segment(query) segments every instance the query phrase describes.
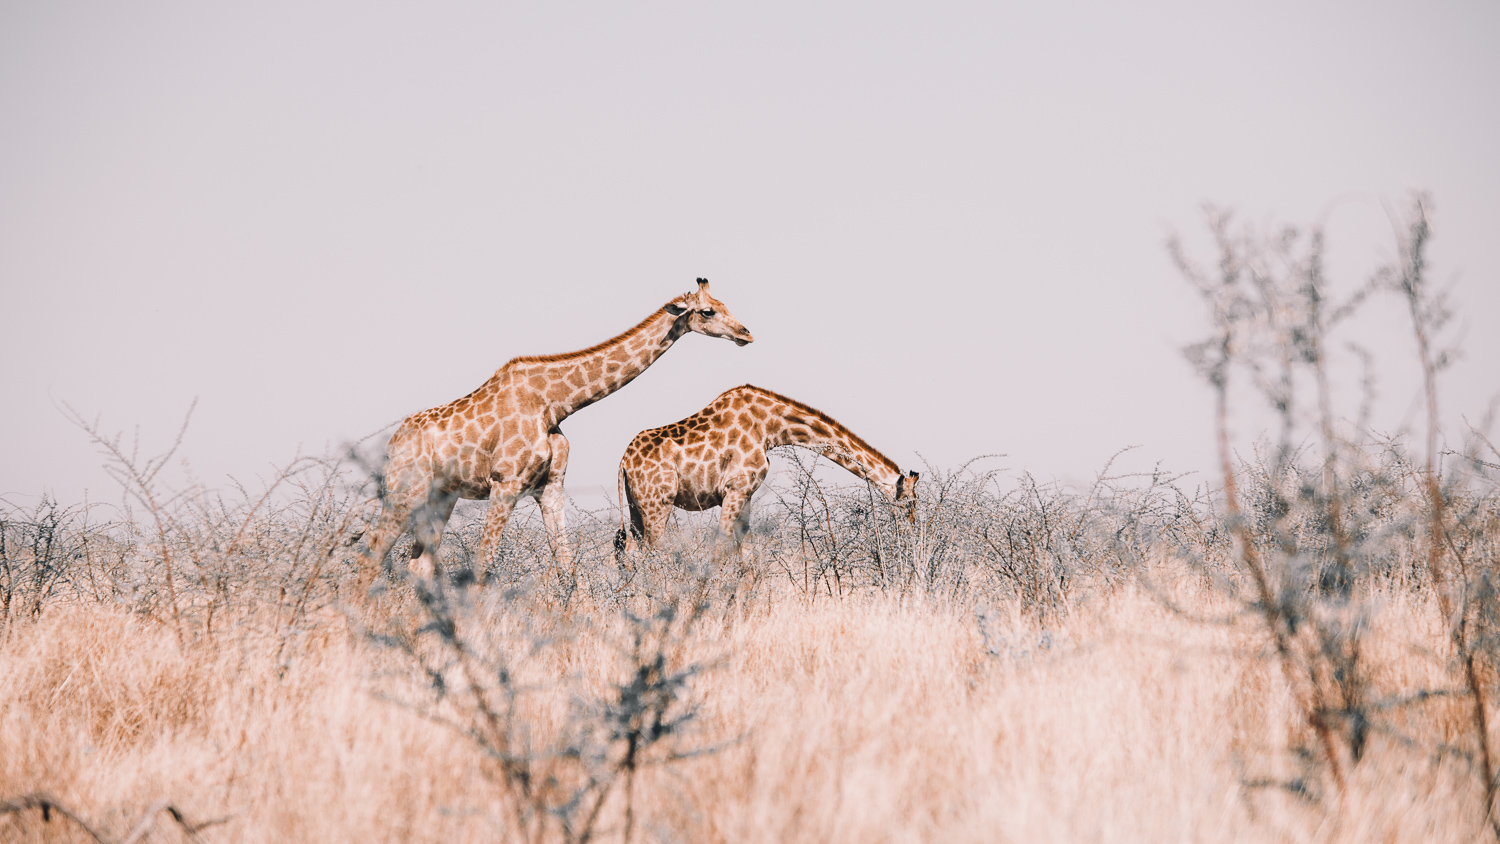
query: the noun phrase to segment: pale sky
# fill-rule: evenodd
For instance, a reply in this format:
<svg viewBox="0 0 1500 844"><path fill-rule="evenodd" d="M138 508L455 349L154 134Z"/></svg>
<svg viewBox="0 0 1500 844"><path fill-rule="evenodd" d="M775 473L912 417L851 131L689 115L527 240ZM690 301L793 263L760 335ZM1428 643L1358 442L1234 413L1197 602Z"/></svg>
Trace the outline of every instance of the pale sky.
<svg viewBox="0 0 1500 844"><path fill-rule="evenodd" d="M407 414L464 396L513 355L568 352L613 337L703 276L757 340L746 348L691 334L624 390L564 422L573 450L567 488L580 502L613 488L618 457L636 431L681 419L741 382L765 386L827 411L903 465L952 467L978 454L1005 453L993 464L1066 480L1088 480L1118 448L1136 444L1126 467L1213 471L1210 400L1179 352L1205 330L1200 307L1162 248L1174 230L1202 245L1202 203L1232 206L1251 222L1326 222L1332 275L1351 286L1392 253L1389 213L1415 188L1434 196L1434 270L1459 303L1467 356L1445 376L1444 408L1477 419L1500 383L1500 3L1270 3L749 3L4 3L0 5L0 345L6 381L0 423L0 495L21 503L48 489L64 500L119 498L88 441L59 411L64 401L115 430L140 426L147 451L168 444L194 396L200 401L181 453L211 487L362 437ZM1373 314L1373 335L1384 352L1381 426L1409 422L1415 375L1395 312Z"/></svg>

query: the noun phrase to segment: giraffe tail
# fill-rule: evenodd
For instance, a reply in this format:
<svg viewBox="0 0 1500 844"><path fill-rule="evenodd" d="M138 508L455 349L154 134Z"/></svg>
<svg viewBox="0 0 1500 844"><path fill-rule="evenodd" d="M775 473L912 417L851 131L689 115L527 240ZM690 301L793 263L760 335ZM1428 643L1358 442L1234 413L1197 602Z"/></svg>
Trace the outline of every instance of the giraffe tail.
<svg viewBox="0 0 1500 844"><path fill-rule="evenodd" d="M625 555L630 529L630 507L628 497L628 481L623 461L618 470L618 488L619 504L621 515L621 528L617 531L614 541L614 548L617 565L625 565Z"/></svg>

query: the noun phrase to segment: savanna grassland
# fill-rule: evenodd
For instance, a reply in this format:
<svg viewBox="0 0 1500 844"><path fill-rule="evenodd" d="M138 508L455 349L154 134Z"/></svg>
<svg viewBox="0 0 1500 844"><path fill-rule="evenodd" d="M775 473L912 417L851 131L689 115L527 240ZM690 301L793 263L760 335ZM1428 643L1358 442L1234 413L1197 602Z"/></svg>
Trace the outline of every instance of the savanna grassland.
<svg viewBox="0 0 1500 844"><path fill-rule="evenodd" d="M104 512L50 502L0 509L0 841L18 841L1222 841L1475 841L1497 837L1500 457L1482 427L1437 438L1447 308L1425 281L1426 214L1415 204L1393 265L1341 300L1325 286L1316 231L1257 232L1211 217L1217 252L1202 264L1173 250L1211 317L1188 357L1217 395L1224 482L1208 489L1171 475L1111 476L1080 490L974 464L924 470L914 524L870 489L815 469L813 455L794 456L760 498L744 558L729 553L707 519L683 518L669 547L615 560L616 513L574 513L575 564L559 565L534 510L518 511L495 561L475 561L482 508L461 509L444 540L445 576L407 579L399 564L365 594L356 565L378 503L378 483L357 459L299 461L263 490L167 490L157 478L170 455L141 459L124 442L86 423L124 488L129 507ZM1336 332L1378 296L1406 303L1428 400L1426 426L1404 436L1377 436L1331 401ZM1240 396L1272 409L1276 426L1242 454L1228 436Z"/></svg>

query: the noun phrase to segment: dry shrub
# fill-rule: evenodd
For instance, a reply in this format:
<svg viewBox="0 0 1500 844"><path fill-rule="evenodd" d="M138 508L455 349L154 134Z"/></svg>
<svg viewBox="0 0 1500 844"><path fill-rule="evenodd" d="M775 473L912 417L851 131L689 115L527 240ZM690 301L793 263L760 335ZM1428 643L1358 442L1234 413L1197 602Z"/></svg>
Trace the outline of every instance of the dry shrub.
<svg viewBox="0 0 1500 844"><path fill-rule="evenodd" d="M1321 800L1263 780L1299 776L1297 708L1254 623L1203 625L1169 610L1153 594L1128 586L1047 624L1015 605L989 607L983 620L955 606L877 594L812 604L783 590L727 624L704 619L672 649L680 665L703 665L682 694L695 719L640 768L630 799L635 838L708 841L1199 839L1272 840L1470 840L1483 828L1482 789L1459 759L1432 752L1463 738L1468 724L1461 700L1403 711L1402 731L1376 734L1339 801ZM590 746L579 734L610 723L584 701L620 702L613 692L632 679L634 625L618 617L543 629L562 620L517 613L488 615L487 643L513 645L506 658L517 705L509 757L469 734L474 702L451 679L443 699L412 661L330 613L317 620L325 635L303 636L283 649L263 622L178 654L171 630L115 607L94 606L45 613L4 661L1 784L11 792L46 791L109 834L121 838L141 808L166 795L192 818L230 817L198 835L205 840L559 840L567 837L555 819L523 833L503 767L523 756L539 786L552 776L560 796L587 782L589 761L559 751ZM1377 696L1438 685L1445 675L1440 618L1431 602L1392 594L1366 640ZM1204 613L1229 612L1233 604L1163 566L1155 577L1180 584L1175 599ZM618 783L592 829L604 841L625 837L625 792ZM47 840L53 828L34 814L5 816L7 840ZM113 676L70 694L68 679L96 670ZM385 606L388 619L416 608Z"/></svg>

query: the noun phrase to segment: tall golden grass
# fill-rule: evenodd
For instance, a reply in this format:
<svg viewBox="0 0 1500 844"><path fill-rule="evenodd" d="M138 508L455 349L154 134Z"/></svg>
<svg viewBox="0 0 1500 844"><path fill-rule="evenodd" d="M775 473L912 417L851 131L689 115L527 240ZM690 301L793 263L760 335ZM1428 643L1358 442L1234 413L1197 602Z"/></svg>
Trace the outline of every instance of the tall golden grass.
<svg viewBox="0 0 1500 844"><path fill-rule="evenodd" d="M1307 739L1261 630L1244 620L1207 626L1166 608L1157 596L1129 586L1045 624L1012 608L977 619L971 609L877 595L811 602L796 594L765 595L726 618L702 619L674 658L709 665L688 691L699 708L687 743L710 753L645 769L632 795L636 835L648 841L1074 841L1078 840L1471 841L1486 832L1481 787L1464 765L1431 752L1440 743L1464 744L1464 707L1437 699L1406 713L1401 736L1376 736L1343 793L1315 800L1274 784L1299 775L1288 749ZM138 824L140 811L164 797L193 821L228 818L198 835L208 841L474 841L518 838L494 771L470 739L396 699L422 695L424 679L358 631L360 617L325 611L288 645L274 634L274 622L252 607L224 621L223 633L180 649L169 626L119 607L61 604L10 632L0 662L0 794L46 793L117 840ZM515 662L518 686L533 688L525 720L539 748L567 726L578 690L610 688L628 670L622 622L602 620L567 630L537 629L535 619L492 618L504 638L564 637ZM1383 692L1444 685L1444 632L1433 607L1411 596L1389 595L1365 646ZM0 817L0 836L9 842L89 840L61 820L29 812ZM1210 616L1230 609L1186 572L1173 572L1174 596L1182 607ZM598 836L617 841L623 828L624 795L618 792L605 809ZM163 823L149 840L179 840L180 828ZM386 604L364 612L400 614L412 608Z"/></svg>

